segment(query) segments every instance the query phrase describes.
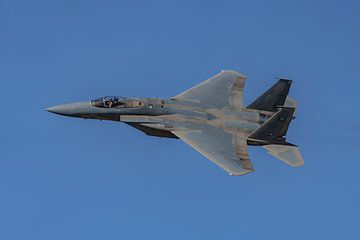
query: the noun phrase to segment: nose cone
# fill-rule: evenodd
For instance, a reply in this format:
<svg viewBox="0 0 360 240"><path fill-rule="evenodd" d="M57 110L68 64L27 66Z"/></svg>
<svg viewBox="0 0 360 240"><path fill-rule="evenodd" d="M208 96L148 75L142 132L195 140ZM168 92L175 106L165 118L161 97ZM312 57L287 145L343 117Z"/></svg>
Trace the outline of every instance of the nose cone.
<svg viewBox="0 0 360 240"><path fill-rule="evenodd" d="M53 113L66 116L80 117L83 115L89 114L90 110L90 103L88 102L79 102L77 103L73 103L58 105L48 108L46 110Z"/></svg>

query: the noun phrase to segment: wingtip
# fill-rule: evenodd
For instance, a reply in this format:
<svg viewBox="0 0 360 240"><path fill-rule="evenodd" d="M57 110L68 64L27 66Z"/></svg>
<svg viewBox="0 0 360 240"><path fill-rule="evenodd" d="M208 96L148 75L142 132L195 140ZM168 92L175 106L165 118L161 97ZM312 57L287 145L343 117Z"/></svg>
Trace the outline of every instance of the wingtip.
<svg viewBox="0 0 360 240"><path fill-rule="evenodd" d="M248 78L243 74L237 71L228 69L229 70L221 70L220 74L221 73L228 73L237 75L239 77L246 78L244 79Z"/></svg>

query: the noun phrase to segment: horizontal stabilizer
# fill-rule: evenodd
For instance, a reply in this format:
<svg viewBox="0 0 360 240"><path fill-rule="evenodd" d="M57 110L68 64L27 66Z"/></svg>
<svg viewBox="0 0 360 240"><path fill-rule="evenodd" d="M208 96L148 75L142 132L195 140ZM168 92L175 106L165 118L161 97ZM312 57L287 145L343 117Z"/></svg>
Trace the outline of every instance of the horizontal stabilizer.
<svg viewBox="0 0 360 240"><path fill-rule="evenodd" d="M281 79L276 83L260 96L253 102L249 105L246 107L249 109L263 110L264 111L275 112L278 106L284 106L292 81L293 80Z"/></svg>
<svg viewBox="0 0 360 240"><path fill-rule="evenodd" d="M304 162L301 154L297 146L282 145L278 145L272 144L271 145L267 145L263 146L267 151L269 154L277 158L287 164L293 167L296 167L304 165Z"/></svg>
<svg viewBox="0 0 360 240"><path fill-rule="evenodd" d="M285 104L284 102L284 106L289 107L291 107L296 108L298 104L297 101L296 101L290 97L288 96L286 99Z"/></svg>
<svg viewBox="0 0 360 240"><path fill-rule="evenodd" d="M297 101L288 96L287 96L286 100L284 104L285 107L290 107L295 108L294 114L294 118L296 114L296 109L298 104Z"/></svg>

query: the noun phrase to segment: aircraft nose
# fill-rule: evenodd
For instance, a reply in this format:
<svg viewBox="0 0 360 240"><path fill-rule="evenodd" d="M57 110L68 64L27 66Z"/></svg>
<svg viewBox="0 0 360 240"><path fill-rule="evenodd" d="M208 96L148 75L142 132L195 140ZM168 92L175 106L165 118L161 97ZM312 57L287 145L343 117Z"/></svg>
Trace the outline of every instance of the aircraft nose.
<svg viewBox="0 0 360 240"><path fill-rule="evenodd" d="M46 109L46 111L57 114L67 116L77 116L88 113L90 107L90 103L88 102L80 102L76 103L73 103L57 105Z"/></svg>
<svg viewBox="0 0 360 240"><path fill-rule="evenodd" d="M67 108L62 106L65 106L63 105L57 105L46 109L46 111L57 114L63 114L67 113Z"/></svg>

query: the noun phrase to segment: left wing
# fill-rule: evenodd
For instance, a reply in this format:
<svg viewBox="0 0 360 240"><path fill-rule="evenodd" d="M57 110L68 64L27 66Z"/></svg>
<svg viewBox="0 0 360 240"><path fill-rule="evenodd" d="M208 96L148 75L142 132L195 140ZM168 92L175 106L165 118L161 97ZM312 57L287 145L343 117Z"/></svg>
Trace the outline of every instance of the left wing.
<svg viewBox="0 0 360 240"><path fill-rule="evenodd" d="M221 108L228 107L239 110L243 107L243 90L245 83L246 77L238 72L230 70L225 70L197 85L174 97L171 99L177 100L190 101L196 103L203 108L207 109L212 108Z"/></svg>
<svg viewBox="0 0 360 240"><path fill-rule="evenodd" d="M232 175L241 175L255 171L254 170L248 155L247 148L247 143L246 139L242 134L234 135L224 131L223 129L211 126L205 125L198 130L178 131L173 131L172 133L194 148L217 165Z"/></svg>

